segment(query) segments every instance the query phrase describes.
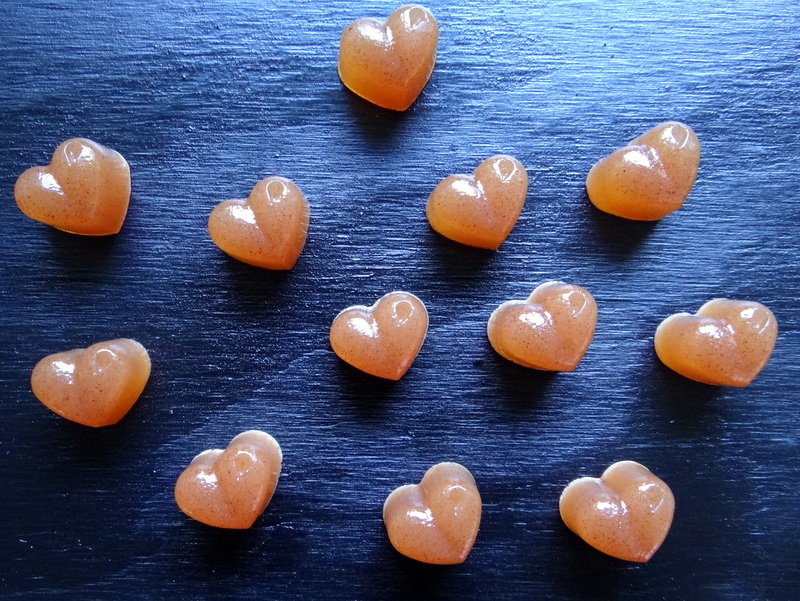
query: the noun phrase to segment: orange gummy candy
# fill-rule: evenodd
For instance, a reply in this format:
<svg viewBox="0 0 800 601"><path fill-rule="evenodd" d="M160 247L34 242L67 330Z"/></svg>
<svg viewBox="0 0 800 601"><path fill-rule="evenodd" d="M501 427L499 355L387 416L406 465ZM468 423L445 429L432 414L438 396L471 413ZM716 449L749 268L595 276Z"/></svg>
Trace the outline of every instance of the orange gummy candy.
<svg viewBox="0 0 800 601"><path fill-rule="evenodd" d="M397 291L387 294L370 307L360 305L347 308L338 314L334 320L330 332L330 343L335 353L343 360L356 368L372 375L397 381L403 376L415 359L424 341L428 326L428 313L421 300L408 292Z"/></svg>
<svg viewBox="0 0 800 601"><path fill-rule="evenodd" d="M117 423L131 408L139 398L149 378L151 367L151 361L145 348L139 343L130 339L117 339L95 344L85 349L77 349L50 355L38 362L31 375L31 384L34 395L48 408L65 418L88 426L99 427Z"/></svg>
<svg viewBox="0 0 800 601"><path fill-rule="evenodd" d="M422 562L434 564L456 564L464 562L472 548L479 530L482 508L481 498L472 474L464 467L456 463L439 463L428 470L418 485L405 485L394 490L386 499L383 509L383 517L389 539L394 548L403 555Z"/></svg>
<svg viewBox="0 0 800 601"><path fill-rule="evenodd" d="M773 351L778 331L777 321L773 313L765 306L756 302L724 299L714 299L704 304L695 315L680 313L668 317L657 328L654 340L655 350L660 360L671 369L688 378L711 385L742 387L749 385L766 365Z"/></svg>
<svg viewBox="0 0 800 601"><path fill-rule="evenodd" d="M589 199L598 209L617 216L633 220L651 221L660 219L680 208L684 203L695 181L700 159L700 143L694 131L686 125L676 122L666 122L657 126L596 163L589 172L586 181L586 188Z"/></svg>
<svg viewBox="0 0 800 601"><path fill-rule="evenodd" d="M290 180L280 177L269 177L257 183L246 200L233 199L222 202L213 209L208 222L209 233L214 243L227 254L241 261L258 267L276 270L289 270L294 266L305 244L310 218L310 207L302 191Z"/></svg>
<svg viewBox="0 0 800 601"><path fill-rule="evenodd" d="M426 208L427 219L434 230L451 239L467 245L494 250L498 249L514 227L524 205L528 188L528 178L526 170L518 160L508 155L495 155L482 162L472 175L455 174L442 180L429 197Z"/></svg>
<svg viewBox="0 0 800 601"><path fill-rule="evenodd" d="M675 504L673 494L668 486L641 464L631 461L621 461L612 465L598 478L584 477L573 481L562 492L559 503L560 514L566 526L593 547L616 558L636 562L647 562L661 546L671 526Z"/></svg>
<svg viewBox="0 0 800 601"><path fill-rule="evenodd" d="M526 300L511 300L500 305L490 316L487 327L487 334L492 347L504 358L529 368L552 371L573 371L587 351L594 334L597 318L597 308L594 298L585 288L563 282L551 281L542 284L535 289Z"/></svg>
<svg viewBox="0 0 800 601"><path fill-rule="evenodd" d="M414 102L430 78L435 64L438 39L438 25L433 15L424 7L417 5L403 5L391 14L384 24L372 19L359 19L350 24L341 35L338 68L339 75L344 85L357 95L381 107L403 112Z"/></svg>
<svg viewBox="0 0 800 601"><path fill-rule="evenodd" d="M270 502L279 479L282 461L282 452L276 440L268 434L257 430L250 430L237 435L225 450L211 449L197 455L177 480L174 493L177 505L188 516L202 523L219 528L238 529L248 529L264 511Z"/></svg>
<svg viewBox="0 0 800 601"><path fill-rule="evenodd" d="M25 171L17 180L14 191L16 203L24 214L33 219L67 232L85 235L109 235L119 233L127 213L131 191L130 168L121 154L88 139L74 138L62 143L54 152L50 165L33 167Z"/></svg>

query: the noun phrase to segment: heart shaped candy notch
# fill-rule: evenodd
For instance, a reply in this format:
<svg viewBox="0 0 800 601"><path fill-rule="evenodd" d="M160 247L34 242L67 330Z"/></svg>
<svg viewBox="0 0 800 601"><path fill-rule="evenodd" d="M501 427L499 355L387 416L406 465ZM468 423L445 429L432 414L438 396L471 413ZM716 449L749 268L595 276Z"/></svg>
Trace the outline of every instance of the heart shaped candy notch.
<svg viewBox="0 0 800 601"><path fill-rule="evenodd" d="M588 349L594 334L597 318L596 302L588 290L579 286L558 281L544 282L535 289L526 300L511 300L500 305L490 316L487 327L488 338L495 351L503 357L525 367L549 371L571 371L575 369Z"/></svg>
<svg viewBox="0 0 800 601"><path fill-rule="evenodd" d="M208 222L209 234L215 244L223 251L234 258L248 264L263 268L277 270L289 270L294 266L305 244L310 220L310 206L304 194L291 180L273 176L260 181L254 186L247 200L232 199L222 202L213 209Z"/></svg>
<svg viewBox="0 0 800 601"><path fill-rule="evenodd" d="M613 557L634 562L647 562L661 546L672 524L675 502L670 488L641 464L631 461L621 461L612 465L598 478L584 477L573 481L562 492L559 503L560 514L566 526L591 546Z"/></svg>
<svg viewBox="0 0 800 601"><path fill-rule="evenodd" d="M721 386L746 387L756 378L768 361L774 349L778 331L777 321L773 313L764 305L751 301L723 299L714 299L704 304L695 315L680 313L668 317L657 328L654 339L654 345L658 357L666 366L686 377L702 383Z"/></svg>
<svg viewBox="0 0 800 601"><path fill-rule="evenodd" d="M397 291L385 295L370 307L358 305L347 308L338 314L332 324L330 332L330 343L337 356L354 367L369 374L391 380L399 380L407 371L415 359L424 341L428 326L428 316L426 308L419 298L409 292Z"/></svg>
<svg viewBox="0 0 800 601"><path fill-rule="evenodd" d="M31 384L34 395L48 408L65 418L78 423L94 427L112 425L121 420L138 400L149 378L151 367L151 361L145 348L133 339L116 339L95 344L85 349L77 349L50 355L38 362L31 375Z"/></svg>
<svg viewBox="0 0 800 601"><path fill-rule="evenodd" d="M225 450L217 449L207 450L195 457L177 480L174 493L177 505L188 516L202 523L219 528L236 529L249 529L267 507L274 493L280 474L282 462L282 452L276 440L267 433L257 430L250 430L237 435Z"/></svg>
<svg viewBox="0 0 800 601"><path fill-rule="evenodd" d="M399 487L388 496L383 506L383 517L389 539L394 548L403 555L422 562L434 564L458 564L464 562L473 547L479 530L482 508L482 501L473 476L465 467L456 463L439 463L428 470L418 485L407 485Z"/></svg>
<svg viewBox="0 0 800 601"><path fill-rule="evenodd" d="M434 67L439 34L437 21L427 8L419 5L403 5L393 12L383 24L373 19L359 19L350 24L341 35L338 68L340 79L346 87L359 96L381 107L398 111L403 111L410 107L428 82Z"/></svg>
<svg viewBox="0 0 800 601"><path fill-rule="evenodd" d="M677 122L666 122L655 127L596 163L589 172L586 181L586 188L589 199L598 209L617 216L633 220L651 221L658 220L679 209L684 203L695 181L700 159L700 143L694 131L687 125Z"/></svg>
<svg viewBox="0 0 800 601"><path fill-rule="evenodd" d="M448 177L440 182L429 197L426 208L426 216L432 228L443 236L466 245L497 250L512 230L524 206L528 188L528 175L522 164L516 158L506 155L495 155L482 162L472 175L457 174Z"/></svg>
<svg viewBox="0 0 800 601"><path fill-rule="evenodd" d="M43 167L33 167L25 171L17 180L14 191L16 203L23 213L33 219L69 233L98 236L119 233L127 214L131 190L130 168L125 159L117 152L90 140L82 138L73 138L64 142L55 150L50 165Z"/></svg>

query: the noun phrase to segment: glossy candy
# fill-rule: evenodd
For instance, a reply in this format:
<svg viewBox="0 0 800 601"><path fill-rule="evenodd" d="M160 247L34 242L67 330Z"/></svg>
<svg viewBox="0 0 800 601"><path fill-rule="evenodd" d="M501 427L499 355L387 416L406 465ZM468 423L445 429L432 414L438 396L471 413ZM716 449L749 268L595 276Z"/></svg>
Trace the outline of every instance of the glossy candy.
<svg viewBox="0 0 800 601"><path fill-rule="evenodd" d="M472 175L457 174L449 176L440 182L429 197L426 208L427 219L434 230L451 239L467 245L494 250L498 249L514 227L524 205L528 188L528 178L526 170L518 160L508 155L495 155L482 162Z"/></svg>
<svg viewBox="0 0 800 601"><path fill-rule="evenodd" d="M282 461L282 452L276 440L267 433L257 430L250 430L237 435L225 450L217 449L208 450L196 456L179 477L175 486L175 498L180 510L193 519L217 528L248 529L264 511L270 502L279 479Z"/></svg>
<svg viewBox="0 0 800 601"><path fill-rule="evenodd" d="M621 461L610 466L600 478L583 477L573 481L563 490L559 503L560 514L566 526L593 547L611 556L634 562L647 562L661 546L671 526L675 504L673 494L667 485L641 464L631 461Z"/></svg>
<svg viewBox="0 0 800 601"><path fill-rule="evenodd" d="M241 261L258 267L276 270L289 270L294 266L305 244L310 218L310 207L302 191L290 180L280 177L269 177L257 183L246 200L233 199L225 201L216 206L209 217L208 226L209 233L214 243L227 254Z"/></svg>
<svg viewBox="0 0 800 601"><path fill-rule="evenodd" d="M430 78L435 64L438 39L438 24L430 11L420 5L403 5L391 14L384 24L372 19L359 19L349 25L341 35L338 68L339 75L344 85L357 95L379 106L398 111L404 111L414 102Z"/></svg>
<svg viewBox="0 0 800 601"><path fill-rule="evenodd" d="M389 539L394 548L402 554L419 561L434 564L461 564L471 551L479 530L482 508L480 495L471 473L464 467L456 463L439 463L428 470L418 485L407 485L399 487L388 496L383 506L383 517Z"/></svg>
<svg viewBox="0 0 800 601"><path fill-rule="evenodd" d="M48 408L65 418L88 426L99 427L117 423L132 407L140 396L149 378L151 367L149 355L141 344L131 339L118 339L95 344L85 349L77 349L50 355L38 362L31 375L31 384L34 395Z"/></svg>
<svg viewBox="0 0 800 601"><path fill-rule="evenodd" d="M685 377L707 384L740 387L748 386L760 372L769 360L775 345L778 329L776 318L768 308L758 302L723 299L714 299L704 304L695 315L680 313L670 316L659 325L655 333L654 344L657 355L664 364Z"/></svg>
<svg viewBox="0 0 800 601"><path fill-rule="evenodd" d="M33 167L25 171L17 180L14 193L18 207L28 217L67 232L85 235L111 235L119 232L127 214L131 190L130 167L119 153L90 140L81 138L73 138L64 142L55 150L50 165L43 167Z"/></svg>
<svg viewBox="0 0 800 601"><path fill-rule="evenodd" d="M387 294L370 307L360 305L347 308L338 314L334 320L330 332L330 343L335 353L343 360L356 368L372 375L398 381L406 372L418 354L427 333L428 315L425 306L419 298L407 292L398 291Z"/></svg>
<svg viewBox="0 0 800 601"><path fill-rule="evenodd" d="M593 337L597 319L597 307L593 297L587 290L579 286L555 281L540 284L526 300L511 300L500 305L490 316L487 327L487 335L492 346L502 357L526 367L551 371L573 371L586 352Z"/></svg>
<svg viewBox="0 0 800 601"><path fill-rule="evenodd" d="M655 127L596 163L589 172L586 181L587 192L590 200L598 209L623 218L648 221L660 219L680 208L684 203L695 181L700 159L700 143L695 133L689 126L676 122L666 122Z"/></svg>

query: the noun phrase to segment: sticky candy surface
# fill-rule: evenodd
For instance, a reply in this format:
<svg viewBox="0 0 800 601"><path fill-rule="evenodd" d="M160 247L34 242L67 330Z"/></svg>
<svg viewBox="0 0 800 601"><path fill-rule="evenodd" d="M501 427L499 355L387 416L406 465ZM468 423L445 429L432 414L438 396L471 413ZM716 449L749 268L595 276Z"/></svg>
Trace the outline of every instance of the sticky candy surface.
<svg viewBox="0 0 800 601"><path fill-rule="evenodd" d="M628 561L647 562L661 546L672 524L675 502L670 488L641 464L631 461L621 461L610 466L600 478L583 477L573 481L563 490L559 503L560 514L566 526L593 547L607 554Z"/></svg>
<svg viewBox="0 0 800 601"><path fill-rule="evenodd" d="M703 305L695 315L680 313L668 317L657 328L654 340L655 349L660 361L683 376L703 383L724 386L744 387L749 385L761 371L768 361L774 349L778 330L777 321L773 313L765 306L757 302L725 299L714 299Z"/></svg>
<svg viewBox="0 0 800 601"><path fill-rule="evenodd" d="M553 281L541 284L530 295L527 300L511 300L500 305L490 316L487 327L487 335L492 346L502 357L526 367L551 371L572 371L582 359L590 344L594 334L597 318L597 308L594 298L586 289L576 285Z"/></svg>
<svg viewBox="0 0 800 601"><path fill-rule="evenodd" d="M132 407L140 396L149 378L151 367L149 355L141 344L131 339L118 339L95 344L85 349L77 349L50 355L38 362L31 375L31 384L34 395L51 410L65 418L88 426L99 427L117 423Z"/></svg>
<svg viewBox="0 0 800 601"><path fill-rule="evenodd" d="M90 140L81 138L73 138L64 142L55 150L50 165L43 167L33 167L25 171L17 180L14 191L15 199L20 210L28 217L67 232L85 235L111 235L119 232L127 214L131 190L130 168L127 162L119 153Z"/></svg>
<svg viewBox="0 0 800 601"><path fill-rule="evenodd" d="M438 38L438 25L433 15L424 7L417 5L403 5L391 14L384 24L372 19L360 19L350 24L341 35L338 68L339 75L344 85L357 95L381 107L399 111L408 109L428 82L434 68Z"/></svg>
<svg viewBox="0 0 800 601"><path fill-rule="evenodd" d="M305 244L310 220L310 207L304 194L292 181L281 177L269 177L257 183L246 200L233 199L222 202L213 209L208 222L209 233L214 243L227 254L241 261L258 267L277 270L289 270L294 266Z"/></svg>
<svg viewBox="0 0 800 601"><path fill-rule="evenodd" d="M282 452L276 440L268 434L257 430L250 430L237 435L225 450L216 449L208 450L196 456L179 477L175 486L175 498L180 510L193 519L217 528L248 529L264 511L271 500L279 479L282 461Z"/></svg>
<svg viewBox="0 0 800 601"><path fill-rule="evenodd" d="M689 126L676 122L666 122L657 126L596 163L589 172L586 181L587 194L590 200L598 209L623 218L650 221L660 219L680 208L684 203L695 181L700 159L700 143L695 133Z"/></svg>
<svg viewBox="0 0 800 601"><path fill-rule="evenodd" d="M427 201L426 216L432 228L448 238L467 245L494 250L498 249L514 227L524 205L528 188L528 178L526 170L518 160L508 155L495 155L482 162L472 175L455 174L447 177L438 184Z"/></svg>
<svg viewBox="0 0 800 601"><path fill-rule="evenodd" d="M439 463L428 470L418 485L407 485L399 487L388 496L384 504L383 517L389 539L394 548L402 554L419 561L434 564L461 564L471 551L479 530L482 508L480 495L473 477L465 467L455 463Z"/></svg>
<svg viewBox="0 0 800 601"><path fill-rule="evenodd" d="M369 374L392 380L399 380L406 372L418 354L427 333L428 321L427 311L421 300L408 292L397 291L387 294L370 307L360 305L347 308L338 314L334 320L330 332L330 343L335 353L347 363Z"/></svg>

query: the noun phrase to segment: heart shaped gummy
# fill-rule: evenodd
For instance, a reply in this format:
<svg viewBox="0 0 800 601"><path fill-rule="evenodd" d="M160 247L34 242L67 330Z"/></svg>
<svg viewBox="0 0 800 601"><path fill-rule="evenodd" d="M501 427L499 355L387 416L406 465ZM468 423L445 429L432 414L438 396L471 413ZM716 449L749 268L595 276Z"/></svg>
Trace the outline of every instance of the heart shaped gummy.
<svg viewBox="0 0 800 601"><path fill-rule="evenodd" d="M726 386L744 387L750 384L765 366L771 355L776 341L778 328L775 316L767 307L756 302L724 299L714 299L704 304L695 315L680 313L668 317L657 328L654 340L655 350L660 360L671 369L688 378L707 384Z"/></svg>
<svg viewBox="0 0 800 601"><path fill-rule="evenodd" d="M427 311L421 300L408 292L397 291L387 294L370 307L362 306L349 307L338 314L331 325L330 342L335 353L343 360L356 368L372 375L398 381L406 372L418 354L427 333L428 321Z"/></svg>
<svg viewBox="0 0 800 601"><path fill-rule="evenodd" d="M372 19L359 19L350 24L341 35L338 68L339 75L344 85L357 95L381 107L403 112L414 102L430 78L435 64L438 39L438 25L433 15L424 7L417 5L403 5L392 13L384 24Z"/></svg>
<svg viewBox="0 0 800 601"><path fill-rule="evenodd" d="M257 183L246 200L233 199L222 202L213 209L208 222L209 233L214 243L227 254L243 262L259 267L276 270L289 270L294 266L305 244L310 218L310 207L302 191L290 180L280 177L269 177Z"/></svg>
<svg viewBox="0 0 800 601"><path fill-rule="evenodd" d="M85 349L77 349L50 355L40 360L33 370L31 377L31 384L34 395L48 408L65 418L88 426L99 427L117 423L131 408L139 398L149 378L151 367L149 355L141 344L131 339L116 339L95 344Z"/></svg>
<svg viewBox="0 0 800 601"><path fill-rule="evenodd" d="M50 165L43 167L33 167L25 171L16 182L14 192L17 205L24 214L33 219L67 232L85 235L111 235L119 232L126 216L130 199L131 185L129 165L119 153L90 140L81 138L73 138L64 142L55 150Z"/></svg>
<svg viewBox="0 0 800 601"><path fill-rule="evenodd" d="M627 561L646 562L652 557L662 544L670 528L674 512L674 497L668 486L641 464L631 461L621 461L612 465L598 478L583 477L573 481L562 492L559 503L559 511L566 526L593 547L607 554Z"/></svg>
<svg viewBox="0 0 800 601"><path fill-rule="evenodd" d="M224 451L219 449L208 450L196 456L179 477L175 486L175 499L180 509L191 518L214 527L233 529L248 529L268 506L278 482L282 461L282 452L276 440L267 433L257 430L250 430L237 435Z"/></svg>
<svg viewBox="0 0 800 601"><path fill-rule="evenodd" d="M471 551L479 529L482 509L481 498L473 477L466 468L456 463L439 463L428 470L418 485L407 485L399 487L388 496L383 506L383 517L389 539L394 548L402 554L418 561L434 564L461 564Z"/></svg>
<svg viewBox="0 0 800 601"><path fill-rule="evenodd" d="M513 300L501 304L490 316L487 327L487 335L492 346L502 357L526 367L551 371L573 371L586 352L593 337L597 319L597 306L591 294L582 287L552 280L538 286L525 301Z"/></svg>
<svg viewBox="0 0 800 601"><path fill-rule="evenodd" d="M524 205L528 188L528 178L526 170L518 160L508 155L495 155L483 161L472 175L457 174L448 177L440 182L429 197L426 208L427 219L434 230L451 239L467 245L494 250L498 249L514 227Z"/></svg>
<svg viewBox="0 0 800 601"><path fill-rule="evenodd" d="M684 203L694 183L699 166L700 144L695 132L685 124L674 122L666 122L657 126L596 163L589 172L586 181L587 194L590 200L598 209L623 218L648 221L660 219L680 208Z"/></svg>

